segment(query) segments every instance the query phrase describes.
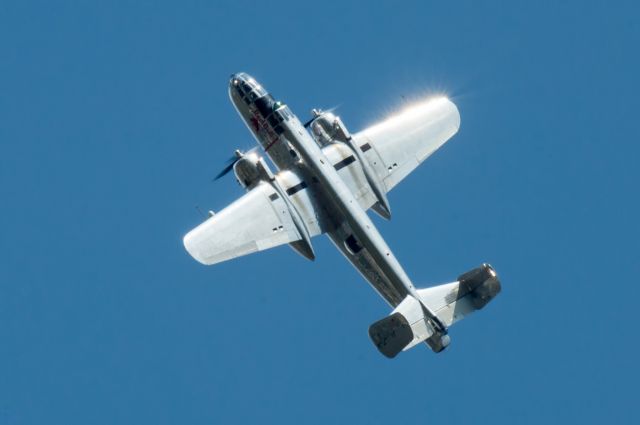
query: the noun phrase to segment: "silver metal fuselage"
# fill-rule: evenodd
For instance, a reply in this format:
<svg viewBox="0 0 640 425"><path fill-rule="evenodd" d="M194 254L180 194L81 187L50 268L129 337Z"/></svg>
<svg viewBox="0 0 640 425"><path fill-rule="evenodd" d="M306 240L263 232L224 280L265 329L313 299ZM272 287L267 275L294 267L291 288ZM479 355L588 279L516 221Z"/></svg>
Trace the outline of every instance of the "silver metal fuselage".
<svg viewBox="0 0 640 425"><path fill-rule="evenodd" d="M413 284L369 217L316 142L286 105L275 101L260 84L247 74L242 73L231 76L229 88L230 98L242 118L274 164L281 170L296 173L314 200L319 221L329 223L327 233L335 245L370 283L388 303L395 308L408 294L420 299Z"/></svg>

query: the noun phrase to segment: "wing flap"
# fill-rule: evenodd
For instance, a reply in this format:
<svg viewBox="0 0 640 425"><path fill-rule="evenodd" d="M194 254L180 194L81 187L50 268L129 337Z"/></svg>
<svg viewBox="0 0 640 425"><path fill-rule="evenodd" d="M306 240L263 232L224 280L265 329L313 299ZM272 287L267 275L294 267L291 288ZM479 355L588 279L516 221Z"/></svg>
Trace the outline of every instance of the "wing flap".
<svg viewBox="0 0 640 425"><path fill-rule="evenodd" d="M205 265L209 265L295 241L300 240L301 236L293 223L291 216L285 203L276 193L275 189L269 184L263 182L234 202L192 230L185 236L183 241L186 249L193 258Z"/></svg>

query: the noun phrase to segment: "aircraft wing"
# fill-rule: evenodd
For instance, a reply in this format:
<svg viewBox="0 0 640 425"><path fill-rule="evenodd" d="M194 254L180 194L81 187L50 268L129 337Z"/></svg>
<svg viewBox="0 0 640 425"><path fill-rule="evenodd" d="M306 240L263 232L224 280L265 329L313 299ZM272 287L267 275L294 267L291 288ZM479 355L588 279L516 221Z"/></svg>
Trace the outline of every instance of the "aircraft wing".
<svg viewBox="0 0 640 425"><path fill-rule="evenodd" d="M363 152L365 157L377 174L388 192L457 132L460 125L460 117L457 107L448 99L444 97L439 97L426 100L410 107L396 115L353 135L354 140Z"/></svg>
<svg viewBox="0 0 640 425"><path fill-rule="evenodd" d="M231 204L189 232L184 238L184 245L187 251L197 260L205 265L209 265L298 240L302 238L294 223L288 208L286 204L269 183L262 182Z"/></svg>

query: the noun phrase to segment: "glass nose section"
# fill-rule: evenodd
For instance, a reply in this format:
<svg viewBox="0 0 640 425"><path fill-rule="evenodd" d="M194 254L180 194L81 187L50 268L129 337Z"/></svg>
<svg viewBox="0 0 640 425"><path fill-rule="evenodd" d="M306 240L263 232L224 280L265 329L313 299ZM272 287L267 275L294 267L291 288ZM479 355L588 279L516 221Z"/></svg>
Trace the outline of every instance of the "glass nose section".
<svg viewBox="0 0 640 425"><path fill-rule="evenodd" d="M230 79L230 89L238 91L242 95L246 97L252 102L257 99L267 94L266 90L252 77L245 73L238 73L232 75Z"/></svg>
<svg viewBox="0 0 640 425"><path fill-rule="evenodd" d="M231 87L235 87L240 85L242 83L246 84L246 82L249 78L249 76L245 73L237 73L231 75L229 84Z"/></svg>

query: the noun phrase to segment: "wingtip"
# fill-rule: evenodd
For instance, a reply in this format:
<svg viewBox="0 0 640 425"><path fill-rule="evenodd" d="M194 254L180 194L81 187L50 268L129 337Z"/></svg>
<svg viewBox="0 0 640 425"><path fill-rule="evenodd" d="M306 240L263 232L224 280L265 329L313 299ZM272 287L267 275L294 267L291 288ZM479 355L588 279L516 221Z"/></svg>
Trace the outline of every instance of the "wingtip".
<svg viewBox="0 0 640 425"><path fill-rule="evenodd" d="M183 238L183 245L188 254L194 259L200 263L204 265L210 265L201 256L197 250L195 246L196 245L193 241L193 235L194 231L192 230L186 234Z"/></svg>
<svg viewBox="0 0 640 425"><path fill-rule="evenodd" d="M449 99L448 99L451 105L453 112L453 123L456 129L456 133L459 129L461 124L461 116L459 110L457 106L454 102Z"/></svg>

